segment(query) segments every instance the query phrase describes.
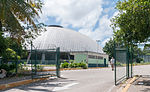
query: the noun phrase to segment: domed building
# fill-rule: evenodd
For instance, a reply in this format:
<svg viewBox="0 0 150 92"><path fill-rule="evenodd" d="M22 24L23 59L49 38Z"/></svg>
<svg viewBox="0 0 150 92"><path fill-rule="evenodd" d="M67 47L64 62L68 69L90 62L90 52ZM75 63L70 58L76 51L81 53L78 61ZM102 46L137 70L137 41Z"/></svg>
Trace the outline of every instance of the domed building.
<svg viewBox="0 0 150 92"><path fill-rule="evenodd" d="M79 62L83 61L88 63L89 67L99 66L106 66L108 61L108 55L104 54L101 47L93 40L89 38L89 37L82 34L78 32L68 29L64 28L60 26L48 26L47 28L46 26L46 31L45 31L34 40L33 41L33 46L38 49L40 50L45 49L52 49L58 47L60 48L60 59L61 61L66 60L74 60L75 62ZM44 56L43 54L42 56ZM44 58L45 60L45 57Z"/></svg>

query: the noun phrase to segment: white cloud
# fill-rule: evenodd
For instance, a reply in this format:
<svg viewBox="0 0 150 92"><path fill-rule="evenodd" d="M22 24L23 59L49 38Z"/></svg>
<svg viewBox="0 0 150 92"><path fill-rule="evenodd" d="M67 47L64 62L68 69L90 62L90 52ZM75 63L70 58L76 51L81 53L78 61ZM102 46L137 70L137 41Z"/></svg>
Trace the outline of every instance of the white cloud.
<svg viewBox="0 0 150 92"><path fill-rule="evenodd" d="M112 15L112 17L108 17L108 15L107 13L112 9L114 8L110 7L109 7L105 9L101 8L103 7L103 4L107 4L110 3L104 0L44 0L44 4L45 4L42 9L42 12L44 12L40 15L41 17L40 21L45 23L49 21L48 17L52 17L56 18L56 22L60 22L62 26L66 27L69 25L71 25L76 28L76 27L80 28L78 31L90 37L95 40L101 39L100 40L103 47L105 43L108 39L108 38L112 37L113 33L112 29L110 27L111 22L110 21L111 18L117 14L117 12L114 13L114 15ZM98 20L99 24L98 27L94 30L92 30L96 24ZM104 13L107 15L102 15L102 13ZM102 16L101 18L98 17L101 16Z"/></svg>
<svg viewBox="0 0 150 92"><path fill-rule="evenodd" d="M103 10L102 5L102 0L44 0L44 4L45 4L42 9L43 13L41 14L41 18L42 20L40 21L44 22L48 21L48 16L51 16L56 17L57 22L59 22L63 25L67 26L68 25L72 25L74 27L89 27L94 26L94 25L98 19L101 14L102 10Z"/></svg>
<svg viewBox="0 0 150 92"><path fill-rule="evenodd" d="M104 43L107 42L109 38L111 38L113 35L113 31L111 27L110 28L111 22L110 20L114 15L113 16L109 18L108 15L106 15L102 16L99 20L99 24L98 29L97 27L94 31L90 31L86 29L82 29L78 31L94 39L95 40L101 40L101 45L102 47L106 44ZM118 13L115 12L114 14L116 15Z"/></svg>
<svg viewBox="0 0 150 92"><path fill-rule="evenodd" d="M101 46L104 47L106 42L108 42L109 41L111 37L109 38L107 38L102 41Z"/></svg>

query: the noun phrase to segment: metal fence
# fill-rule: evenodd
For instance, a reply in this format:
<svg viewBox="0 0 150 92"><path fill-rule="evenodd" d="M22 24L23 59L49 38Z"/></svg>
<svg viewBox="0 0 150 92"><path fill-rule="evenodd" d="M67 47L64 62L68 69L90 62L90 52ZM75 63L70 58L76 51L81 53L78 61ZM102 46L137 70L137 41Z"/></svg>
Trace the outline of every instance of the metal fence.
<svg viewBox="0 0 150 92"><path fill-rule="evenodd" d="M115 74L115 85L117 85L124 81L124 80L129 78L132 77L132 60L133 62L132 57L132 49L131 49L127 47L126 48L122 47L121 47L114 45L114 51L115 65L114 76Z"/></svg>
<svg viewBox="0 0 150 92"><path fill-rule="evenodd" d="M55 76L60 77L60 48L55 48L57 49L35 49L33 50L32 48L31 53L29 64L31 64L32 76L32 78L47 77L51 76Z"/></svg>

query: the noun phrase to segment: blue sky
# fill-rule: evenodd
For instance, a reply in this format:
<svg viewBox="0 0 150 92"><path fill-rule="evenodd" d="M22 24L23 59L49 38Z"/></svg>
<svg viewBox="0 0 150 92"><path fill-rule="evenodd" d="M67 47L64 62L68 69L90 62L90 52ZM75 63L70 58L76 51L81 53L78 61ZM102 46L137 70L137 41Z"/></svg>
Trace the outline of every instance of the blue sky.
<svg viewBox="0 0 150 92"><path fill-rule="evenodd" d="M110 19L116 15L117 15L118 11L116 10L115 9L115 5L117 1L118 0L44 0L44 5L42 9L42 14L40 14L41 19L40 17L39 21L44 23L48 25L61 25L66 28L72 29L85 35L89 36L91 39L96 40L101 40L100 45L103 47L108 40L112 37L113 33L112 28L111 30L110 23L111 25Z"/></svg>

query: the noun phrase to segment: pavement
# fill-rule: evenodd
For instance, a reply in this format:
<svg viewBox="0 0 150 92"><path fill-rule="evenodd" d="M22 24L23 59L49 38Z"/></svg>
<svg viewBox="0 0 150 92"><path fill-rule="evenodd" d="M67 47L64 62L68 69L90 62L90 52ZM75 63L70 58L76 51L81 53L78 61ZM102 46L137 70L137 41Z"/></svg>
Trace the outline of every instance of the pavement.
<svg viewBox="0 0 150 92"><path fill-rule="evenodd" d="M137 78L138 79L134 81L130 87L127 92L150 92L150 77L146 76L141 76Z"/></svg>
<svg viewBox="0 0 150 92"><path fill-rule="evenodd" d="M130 79L124 84L123 84L116 86L114 84L114 72L110 70L112 69L110 68L105 68L91 69L73 70L67 70L61 71L61 78L57 78L53 77L49 79L45 80L43 80L29 84L13 88L0 91L1 92L40 92L150 92L150 76L146 76L146 75L150 75L150 65L143 65L141 66L137 66L133 67L133 69L134 75L138 75L142 74L144 76L137 76L136 79L131 82L132 79ZM125 88L127 87L126 91L123 91L124 87ZM128 85L129 84L131 85Z"/></svg>
<svg viewBox="0 0 150 92"><path fill-rule="evenodd" d="M123 90L119 92L150 92L150 65L140 65L138 66L134 66L133 69L133 75L136 76L128 80L128 82L124 83L120 88Z"/></svg>
<svg viewBox="0 0 150 92"><path fill-rule="evenodd" d="M85 92L113 92L111 91L115 88L114 83L114 72L110 70L112 69L110 68L101 68L97 69L92 69L74 70L69 70L61 71L62 78L52 78L45 80L44 80L29 84L5 90L2 90L2 92Z"/></svg>
<svg viewBox="0 0 150 92"><path fill-rule="evenodd" d="M136 80L134 81L130 87L127 92L150 92L150 65L142 65L138 66L134 66L133 69L133 73L134 75L138 75Z"/></svg>

